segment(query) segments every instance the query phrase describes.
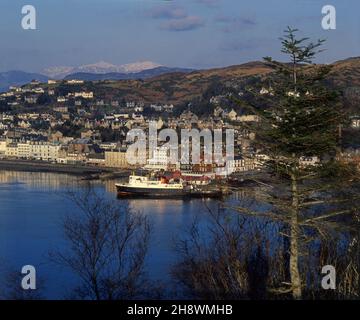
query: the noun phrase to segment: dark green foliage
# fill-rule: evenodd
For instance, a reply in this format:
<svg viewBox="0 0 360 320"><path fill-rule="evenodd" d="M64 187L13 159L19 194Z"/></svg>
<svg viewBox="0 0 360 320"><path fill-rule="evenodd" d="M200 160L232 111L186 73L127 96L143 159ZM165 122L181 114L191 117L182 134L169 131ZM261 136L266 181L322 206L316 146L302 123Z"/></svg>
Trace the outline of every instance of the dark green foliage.
<svg viewBox="0 0 360 320"><path fill-rule="evenodd" d="M341 95L324 84L332 68L325 65L318 66L312 61L320 51L323 40L313 43L306 38L296 39L297 30L289 28L285 32L285 37L281 38L282 50L290 59L289 63L277 62L268 57L264 60L275 70L267 87L268 94L259 94L257 89L249 90L252 95L252 103L241 100L241 104L260 116L260 123L251 128L257 135L256 147L270 158L264 162L264 167L271 176L271 188L264 189L262 197L266 203L272 206L272 210L266 215L255 210L252 215L264 216L284 224L287 229L285 237L290 238L289 254L290 278L289 285L276 291L286 293L291 292L294 299L300 299L306 291L306 282L303 270L304 252L308 251L320 240L331 241L337 232L347 232L342 236L347 237L357 224L358 197L357 193L359 182L357 167L342 160L340 128L348 121L346 113L342 110ZM301 157L317 157L320 161L317 165L304 164ZM242 207L236 209L239 213L249 214L249 210Z"/></svg>

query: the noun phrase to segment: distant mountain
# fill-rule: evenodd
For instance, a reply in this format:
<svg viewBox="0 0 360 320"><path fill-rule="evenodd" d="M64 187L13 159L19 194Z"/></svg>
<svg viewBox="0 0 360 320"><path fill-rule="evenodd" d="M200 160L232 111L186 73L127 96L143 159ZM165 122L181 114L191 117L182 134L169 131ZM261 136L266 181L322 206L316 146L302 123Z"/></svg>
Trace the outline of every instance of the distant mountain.
<svg viewBox="0 0 360 320"><path fill-rule="evenodd" d="M78 73L104 74L113 73L136 73L160 67L163 67L156 63L149 61L136 62L134 63L119 65L115 65L104 61L100 61L100 62L93 64L84 65L76 67L66 67L68 66L52 67L48 68L43 71L44 74L51 78L57 79L61 79L71 74Z"/></svg>
<svg viewBox="0 0 360 320"><path fill-rule="evenodd" d="M140 72L128 73L119 73L115 72L111 73L90 73L80 72L68 75L63 79L68 80L73 79L89 81L112 80L123 80L142 79L146 79L164 74L181 72L182 73L188 73L194 71L193 69L181 68L172 68L166 67L160 66L162 67L157 67L152 69L146 70Z"/></svg>
<svg viewBox="0 0 360 320"><path fill-rule="evenodd" d="M226 93L226 89L219 93L217 89L222 90L221 87L230 88L241 91L246 87L248 83L252 84L259 80L265 81L274 70L266 64L259 61L254 61L245 64L204 70L198 70L191 72L178 72L166 73L155 76L152 76L141 81L131 79L129 80L115 81L112 83L105 82L96 84L96 89L104 96L108 97L116 95L128 100L139 100L148 103L168 103L176 105L186 104L190 101L200 101L204 99L204 94L209 95L205 99L209 100L211 96ZM360 99L360 94L356 94L360 89L360 58L354 58L332 63L333 68L328 78L328 82L331 86L340 90L348 91L349 100L359 111Z"/></svg>
<svg viewBox="0 0 360 320"><path fill-rule="evenodd" d="M153 64L149 62L150 63L138 63L120 66L111 67L111 65L104 63L76 68L76 70L83 70L75 73L69 73L70 69L67 67L58 67L52 70L57 72L58 77L51 77L47 75L17 71L0 72L0 92L7 91L10 86L20 86L28 83L33 80L37 80L41 82L47 82L48 79L54 78L67 80L70 79L76 79L88 81L109 80L121 80L146 79L165 74L178 72L187 73L193 71L193 69L179 68L172 68L161 66L150 68ZM120 70L126 70L126 72L111 72L101 73L101 71L105 71L113 68ZM134 70L142 69L145 68L144 70L131 72L129 71ZM89 70L92 72L84 72L84 70ZM59 77L61 73L64 77Z"/></svg>
<svg viewBox="0 0 360 320"><path fill-rule="evenodd" d="M253 76L265 76L274 71L262 62L251 62L245 64L213 69L203 70L197 70L190 72L172 72L150 77L140 81L133 79L109 82L99 82L91 87L95 95L102 97L113 97L116 99L122 98L128 101L142 101L146 104L157 103L180 105L186 104L190 101L198 101L205 98L202 96L214 87L214 90L221 85L227 86L236 85L238 82ZM212 94L211 90L210 95L209 100Z"/></svg>
<svg viewBox="0 0 360 320"><path fill-rule="evenodd" d="M109 97L116 96L116 100L120 96L127 100L140 100L146 103L165 103L182 104L202 98L204 94L216 95L219 87L234 87L240 91L249 81L256 81L257 77L265 81L273 71L268 65L258 61L254 61L245 64L204 70L196 70L176 68L158 67L137 72L113 72L101 74L91 73L78 73L67 75L66 79L75 79L92 81L103 80L114 80L114 83L103 82L90 86L91 90L95 90L95 95ZM345 91L349 103L359 110L360 100L360 56L332 63L332 70L329 75L327 82L332 87ZM5 89L10 85L19 85L27 83L34 79L46 82L46 76L17 71L0 73L0 88ZM88 83L83 84L83 90L87 90Z"/></svg>
<svg viewBox="0 0 360 320"><path fill-rule="evenodd" d="M46 82L48 79L48 77L40 74L34 73L29 73L21 71L10 71L6 72L0 72L0 92L6 91L11 86L20 86L28 83L32 81L33 80L37 80L41 82Z"/></svg>

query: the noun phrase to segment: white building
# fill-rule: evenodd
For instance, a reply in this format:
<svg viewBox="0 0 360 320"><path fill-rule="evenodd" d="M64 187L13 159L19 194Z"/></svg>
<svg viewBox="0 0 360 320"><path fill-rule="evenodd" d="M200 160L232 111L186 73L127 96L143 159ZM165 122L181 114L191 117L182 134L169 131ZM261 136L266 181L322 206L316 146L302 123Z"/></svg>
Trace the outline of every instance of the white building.
<svg viewBox="0 0 360 320"><path fill-rule="evenodd" d="M173 104L169 104L169 105L167 104L163 106L164 111L169 112L173 112L174 106Z"/></svg>
<svg viewBox="0 0 360 320"><path fill-rule="evenodd" d="M5 156L7 147L7 144L5 140L0 140L0 157L1 157Z"/></svg>
<svg viewBox="0 0 360 320"><path fill-rule="evenodd" d="M141 106L136 106L134 109L135 112L140 112L140 113L144 111L143 107Z"/></svg>
<svg viewBox="0 0 360 320"><path fill-rule="evenodd" d="M248 158L239 157L235 157L233 160L229 160L227 164L228 167L230 172L241 172L250 171L255 169L255 163L254 159Z"/></svg>
<svg viewBox="0 0 360 320"><path fill-rule="evenodd" d="M166 104L165 105L155 104L151 104L150 107L151 108L155 111L157 112L161 112L163 111L168 112L172 112L174 107L173 104L168 104L170 105Z"/></svg>
<svg viewBox="0 0 360 320"><path fill-rule="evenodd" d="M17 157L26 159L30 158L31 153L30 152L30 146L29 142L21 142L17 144Z"/></svg>
<svg viewBox="0 0 360 320"><path fill-rule="evenodd" d="M1 121L0 122L0 130L7 130L9 127L9 125L4 123Z"/></svg>
<svg viewBox="0 0 360 320"><path fill-rule="evenodd" d="M286 94L290 97L294 97L299 98L300 97L300 93L295 91L290 91Z"/></svg>
<svg viewBox="0 0 360 320"><path fill-rule="evenodd" d="M17 158L18 154L18 150L17 145L16 143L8 143L6 146L5 155L6 157L13 158Z"/></svg>
<svg viewBox="0 0 360 320"><path fill-rule="evenodd" d="M71 79L73 80L69 80L68 79L67 84L83 84L84 82L85 81L81 80Z"/></svg>
<svg viewBox="0 0 360 320"><path fill-rule="evenodd" d="M161 170L166 170L168 169L169 161L169 153L168 148L158 147L153 151L153 153L149 155L151 157L147 160L147 164L145 167L146 169Z"/></svg>
<svg viewBox="0 0 360 320"><path fill-rule="evenodd" d="M151 103L150 108L157 112L161 112L163 108L162 105L158 105L152 104Z"/></svg>
<svg viewBox="0 0 360 320"><path fill-rule="evenodd" d="M93 99L94 97L94 96L93 92L89 91L91 92L87 92L83 91L84 92L75 92L74 96L76 97L74 98L81 97L85 99Z"/></svg>
<svg viewBox="0 0 360 320"><path fill-rule="evenodd" d="M47 161L57 161L58 155L59 157L59 152L61 147L60 144L45 142L31 142L30 145L30 157L33 158L40 160Z"/></svg>
<svg viewBox="0 0 360 320"><path fill-rule="evenodd" d="M26 102L30 104L34 104L37 103L37 97L35 96L27 96L29 97L25 97L24 101L25 99L25 103Z"/></svg>
<svg viewBox="0 0 360 320"><path fill-rule="evenodd" d="M129 119L129 114L127 113L120 113L118 114L114 114L114 117L117 119Z"/></svg>
<svg viewBox="0 0 360 320"><path fill-rule="evenodd" d="M44 94L45 92L43 88L39 87L37 88L32 89L32 92L39 94Z"/></svg>
<svg viewBox="0 0 360 320"><path fill-rule="evenodd" d="M273 90L271 87L268 89L264 87L260 90L260 95L269 95L273 96L274 95Z"/></svg>
<svg viewBox="0 0 360 320"><path fill-rule="evenodd" d="M243 122L259 122L259 117L256 115L241 115L243 116L238 116L237 119L238 121Z"/></svg>
<svg viewBox="0 0 360 320"><path fill-rule="evenodd" d="M106 151L110 151L114 150L118 148L118 143L116 142L104 142L99 145L101 149L105 150Z"/></svg>
<svg viewBox="0 0 360 320"><path fill-rule="evenodd" d="M126 102L126 108L131 108L129 109L135 108L136 104L136 102L134 101L129 101L131 102Z"/></svg>
<svg viewBox="0 0 360 320"><path fill-rule="evenodd" d="M1 96L4 97L10 97L14 96L14 92L10 91L4 93L2 93Z"/></svg>
<svg viewBox="0 0 360 320"><path fill-rule="evenodd" d="M60 103L66 102L67 100L64 96L60 96L58 97L57 98L57 102Z"/></svg>
<svg viewBox="0 0 360 320"><path fill-rule="evenodd" d="M230 120L235 121L237 119L237 115L236 111L232 109L228 114L229 115L227 115Z"/></svg>
<svg viewBox="0 0 360 320"><path fill-rule="evenodd" d="M4 154L7 157L14 158L33 159L45 161L57 161L58 155L59 157L60 144L55 143L43 142L31 142L31 141L15 143L6 143L5 141L1 141L0 148L0 154Z"/></svg>

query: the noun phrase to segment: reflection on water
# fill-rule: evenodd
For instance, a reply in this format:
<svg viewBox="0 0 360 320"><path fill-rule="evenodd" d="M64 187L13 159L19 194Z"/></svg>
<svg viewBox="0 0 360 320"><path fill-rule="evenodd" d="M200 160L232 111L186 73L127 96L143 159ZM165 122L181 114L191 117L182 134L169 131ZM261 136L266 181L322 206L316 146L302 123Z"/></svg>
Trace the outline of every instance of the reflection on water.
<svg viewBox="0 0 360 320"><path fill-rule="evenodd" d="M76 281L75 277L67 271L49 263L48 254L50 250L57 248L66 248L61 225L62 217L66 214L75 213L78 209L64 194L70 189L79 192L88 185L89 181L84 181L79 177L64 174L0 171L0 257L17 270L21 270L21 266L29 264L36 266L39 276L45 280L47 290L46 298L62 298L73 286ZM165 281L171 288L170 267L176 263L178 257L174 249L175 241L184 237L185 233L192 227L194 220L205 222L209 215L209 210L216 211L220 205L218 201L207 199L168 200L164 199L128 199L116 200L115 181L93 181L91 183L97 192L103 193L110 199L128 204L133 211L146 215L152 224L153 231L147 261L147 272L151 279ZM244 190L234 194L227 199L228 203L233 204L244 200L248 195Z"/></svg>
<svg viewBox="0 0 360 320"><path fill-rule="evenodd" d="M111 180L107 180L103 182L105 187L105 190L109 193L114 193L114 194L116 193L116 189L115 182L118 182L116 181Z"/></svg>
<svg viewBox="0 0 360 320"><path fill-rule="evenodd" d="M48 254L50 250L57 248L66 248L61 227L62 217L78 210L68 198L64 197L65 192L69 189L81 191L89 182L83 181L78 177L64 174L0 171L0 258L19 271L23 265L31 264L35 266L40 277L46 281L46 298L62 298L73 286L76 281L73 275L67 270L62 269L49 263ZM91 182L96 191L104 193L111 199L126 203L135 211L148 216L153 228L153 232L147 262L147 272L152 279L170 282L169 270L176 261L177 255L174 250L174 241L182 237L186 231L190 229L194 221L208 217L208 209L217 210L218 202L204 199L177 200L155 199L140 199L116 200L115 181L97 182Z"/></svg>
<svg viewBox="0 0 360 320"><path fill-rule="evenodd" d="M58 174L35 172L27 172L5 171L0 171L0 187L5 187L12 184L23 184L28 187L32 187L38 189L42 189L53 190L67 186L75 186L81 181L79 177L62 174Z"/></svg>

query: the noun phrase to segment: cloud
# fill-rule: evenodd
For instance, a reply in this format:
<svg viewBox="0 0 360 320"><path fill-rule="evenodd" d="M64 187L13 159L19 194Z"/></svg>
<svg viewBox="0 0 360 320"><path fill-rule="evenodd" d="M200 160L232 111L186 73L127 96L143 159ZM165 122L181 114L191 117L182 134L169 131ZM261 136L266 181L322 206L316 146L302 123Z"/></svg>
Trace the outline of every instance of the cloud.
<svg viewBox="0 0 360 320"><path fill-rule="evenodd" d="M158 6L149 10L148 15L153 18L156 19L179 19L187 17L187 13L186 13L185 9L179 7L171 6L163 7L165 6Z"/></svg>
<svg viewBox="0 0 360 320"><path fill-rule="evenodd" d="M204 26L204 21L201 17L195 16L186 16L186 17L179 19L174 19L170 20L167 22L162 24L161 27L162 29L172 31L185 31L194 30Z"/></svg>
<svg viewBox="0 0 360 320"><path fill-rule="evenodd" d="M244 17L232 17L220 15L216 17L215 16L215 21L219 26L221 31L227 33L237 32L238 31L242 29L248 29L258 24L254 18Z"/></svg>
<svg viewBox="0 0 360 320"><path fill-rule="evenodd" d="M163 30L174 31L185 31L194 30L204 26L204 19L198 16L194 15L189 15L185 9L181 7L173 5L163 5L154 7L147 12L147 15L154 19L160 19L167 20L160 24L159 28ZM207 1L215 1L213 0L204 0Z"/></svg>

